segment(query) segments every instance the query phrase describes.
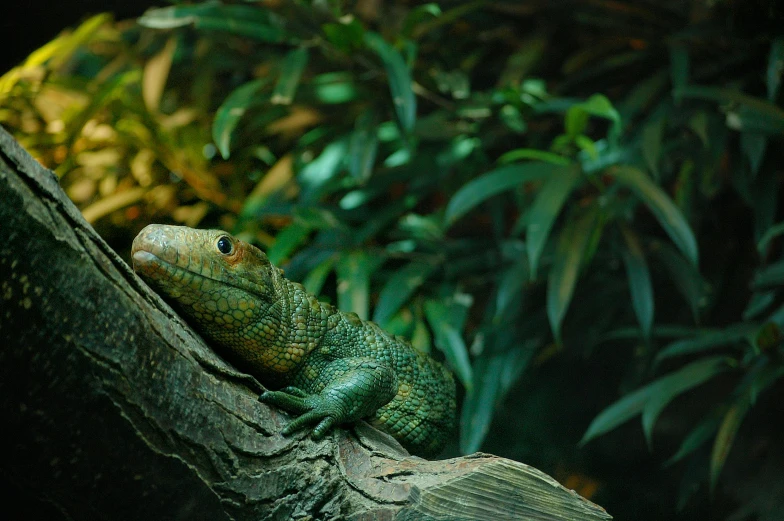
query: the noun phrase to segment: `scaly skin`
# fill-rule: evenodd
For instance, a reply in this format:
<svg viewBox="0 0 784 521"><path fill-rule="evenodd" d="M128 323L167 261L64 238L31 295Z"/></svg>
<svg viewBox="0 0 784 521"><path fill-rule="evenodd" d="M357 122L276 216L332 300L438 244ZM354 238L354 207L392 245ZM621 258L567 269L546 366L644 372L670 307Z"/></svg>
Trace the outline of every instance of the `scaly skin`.
<svg viewBox="0 0 784 521"><path fill-rule="evenodd" d="M187 320L217 348L268 385L288 386L280 391L266 391L259 400L299 414L287 427L284 434L312 426L312 435L318 439L336 425L365 419L393 436L412 453L426 457L435 455L442 449L455 424L455 386L452 376L444 367L399 338L386 333L374 323L360 320L356 314L341 312L309 295L301 285L287 280L260 250L221 231L150 224L134 240L132 251L134 270L186 316Z"/></svg>

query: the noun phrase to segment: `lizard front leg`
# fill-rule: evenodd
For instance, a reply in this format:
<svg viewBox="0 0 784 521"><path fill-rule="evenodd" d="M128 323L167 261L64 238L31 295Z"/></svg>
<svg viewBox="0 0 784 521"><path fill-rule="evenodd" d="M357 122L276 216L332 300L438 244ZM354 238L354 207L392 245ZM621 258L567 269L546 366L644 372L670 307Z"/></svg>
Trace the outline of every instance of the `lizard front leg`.
<svg viewBox="0 0 784 521"><path fill-rule="evenodd" d="M312 437L318 440L326 434L333 426L352 422L372 416L378 409L394 398L398 390L398 381L393 369L373 359L360 357L332 360L317 371L317 375L311 380L304 376L297 381L301 386L288 387L280 391L266 391L259 397L260 401L300 415L283 430L284 436L315 424L312 430ZM317 389L312 394L303 389L306 384L308 389Z"/></svg>

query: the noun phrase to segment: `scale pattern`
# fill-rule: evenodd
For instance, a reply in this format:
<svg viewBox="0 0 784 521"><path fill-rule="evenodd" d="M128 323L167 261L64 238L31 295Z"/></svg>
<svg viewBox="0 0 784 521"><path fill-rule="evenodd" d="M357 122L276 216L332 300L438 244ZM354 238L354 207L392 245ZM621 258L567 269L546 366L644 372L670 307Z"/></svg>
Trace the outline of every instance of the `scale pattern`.
<svg viewBox="0 0 784 521"><path fill-rule="evenodd" d="M365 419L393 436L413 454L428 457L439 453L454 429L456 413L455 386L452 375L442 365L415 349L403 339L389 334L374 323L361 320L355 313L345 313L319 301L299 284L287 280L260 250L219 230L197 230L178 226L150 225L140 232L133 244L132 252L134 269L222 353L270 386L286 387L282 390L265 392L259 399L299 414L284 433L311 427L314 438L322 436L334 426Z"/></svg>

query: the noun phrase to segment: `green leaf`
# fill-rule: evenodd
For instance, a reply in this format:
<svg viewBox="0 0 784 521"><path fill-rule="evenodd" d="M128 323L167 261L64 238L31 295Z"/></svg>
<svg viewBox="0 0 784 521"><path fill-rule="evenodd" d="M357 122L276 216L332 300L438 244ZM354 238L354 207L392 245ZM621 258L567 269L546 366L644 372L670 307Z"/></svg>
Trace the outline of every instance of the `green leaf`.
<svg viewBox="0 0 784 521"><path fill-rule="evenodd" d="M661 152L661 147L665 123L665 118L659 118L645 126L642 132L642 155L647 165L655 179L659 179L660 173L658 164Z"/></svg>
<svg viewBox="0 0 784 521"><path fill-rule="evenodd" d="M321 26L327 40L345 53L349 53L361 46L365 30L359 20L352 17L349 21L337 23L328 23Z"/></svg>
<svg viewBox="0 0 784 521"><path fill-rule="evenodd" d="M452 224L474 207L493 196L521 185L526 182L543 179L556 174L556 172L566 172L565 167L542 162L530 162L532 163L514 164L501 167L484 174L467 183L457 191L447 205L443 221L448 225Z"/></svg>
<svg viewBox="0 0 784 521"><path fill-rule="evenodd" d="M311 230L311 228L301 223L294 222L278 233L272 246L266 253L271 263L278 266L284 260L299 246L306 240Z"/></svg>
<svg viewBox="0 0 784 521"><path fill-rule="evenodd" d="M609 171L616 181L629 188L642 200L651 211L676 245L693 265L698 266L698 250L695 237L688 223L680 211L667 194L639 169L629 166L620 166Z"/></svg>
<svg viewBox="0 0 784 521"><path fill-rule="evenodd" d="M699 321L700 310L704 307L706 298L707 286L694 265L686 260L673 248L666 244L657 244L653 251L662 263L669 273L675 284L677 290L681 293L691 309L695 322Z"/></svg>
<svg viewBox="0 0 784 521"><path fill-rule="evenodd" d="M776 300L777 294L776 290L770 290L768 291L757 291L752 294L742 315L743 320L749 320L758 316L763 312Z"/></svg>
<svg viewBox="0 0 784 521"><path fill-rule="evenodd" d="M327 277L332 270L335 264L335 260L334 257L329 257L320 263L310 271L303 281L303 285L308 293L315 295L319 295L320 294Z"/></svg>
<svg viewBox="0 0 784 521"><path fill-rule="evenodd" d="M408 300L411 296L427 279L437 266L432 263L413 261L396 272L389 279L381 291L373 316L373 320L383 327Z"/></svg>
<svg viewBox="0 0 784 521"><path fill-rule="evenodd" d="M682 94L676 94L681 92L684 87L686 87L689 81L689 56L685 46L680 44L670 46L670 72L674 96L676 101L680 101Z"/></svg>
<svg viewBox="0 0 784 521"><path fill-rule="evenodd" d="M740 138L740 143L742 151L747 158L749 162L751 170L753 176L756 176L763 161L767 147L768 142L768 138L765 134L749 132L742 132Z"/></svg>
<svg viewBox="0 0 784 521"><path fill-rule="evenodd" d="M655 389L651 394L642 411L642 422L644 434L649 448L652 448L652 434L654 425L660 414L673 399L687 391L700 385L715 376L731 368L723 356L696 361L658 380Z"/></svg>
<svg viewBox="0 0 784 521"><path fill-rule="evenodd" d="M579 172L573 168L562 168L557 170L553 170L538 193L531 207L524 215L521 221L526 223L526 240L530 271L530 275L532 279L536 277L539 261L555 221L561 212L566 201L581 180Z"/></svg>
<svg viewBox="0 0 784 521"><path fill-rule="evenodd" d="M341 311L356 313L361 319L367 320L369 316L369 291L370 277L384 259L363 250L355 250L349 252L345 252L336 266L338 285L337 289L338 307Z"/></svg>
<svg viewBox="0 0 784 521"><path fill-rule="evenodd" d="M506 352L480 357L477 361L474 368L474 385L472 389L467 395L461 412L460 431L460 449L462 453L469 454L478 451L486 436L496 408L517 378L527 365L535 349L517 347ZM502 379L500 375L509 375Z"/></svg>
<svg viewBox="0 0 784 521"><path fill-rule="evenodd" d="M563 166L571 165L571 160L555 153L535 149L525 148L508 151L498 158L498 163L503 164L515 162L524 159L531 159Z"/></svg>
<svg viewBox="0 0 784 521"><path fill-rule="evenodd" d="M728 113L727 120L727 125L735 130L779 134L784 132L784 110L766 100L747 95L737 90L711 87L705 87L692 85L677 90L678 95L684 97L714 101L739 108Z"/></svg>
<svg viewBox="0 0 784 521"><path fill-rule="evenodd" d="M713 492L718 481L718 477L723 467L738 430L743 420L751 405L750 395L744 394L736 400L726 413L719 427L712 450L710 460L710 490Z"/></svg>
<svg viewBox="0 0 784 521"><path fill-rule="evenodd" d="M720 424L721 417L714 412L698 424L684 439L676 453L665 462L665 466L669 466L679 461L696 450L709 440L714 435Z"/></svg>
<svg viewBox="0 0 784 521"><path fill-rule="evenodd" d="M435 335L435 344L444 354L448 363L466 389L471 390L473 386L473 372L469 357L467 348L460 332L450 321L450 308L439 301L429 300L425 302L425 315Z"/></svg>
<svg viewBox="0 0 784 521"><path fill-rule="evenodd" d="M757 331L760 325L751 323L739 323L718 331L708 331L700 333L696 336L689 338L676 341L670 344L656 355L655 362L657 364L666 359L673 357L705 352L713 349L722 348L744 340L750 335Z"/></svg>
<svg viewBox="0 0 784 521"><path fill-rule="evenodd" d="M548 277L547 296L547 313L554 337L560 343L560 326L571 301L582 261L591 236L597 221L597 213L595 206L578 217L574 216L565 226L560 236L556 250L554 263Z"/></svg>
<svg viewBox="0 0 784 521"><path fill-rule="evenodd" d="M364 41L368 48L375 52L383 62L389 79L389 86L393 104L400 124L404 131L409 133L413 130L416 120L416 99L412 89L413 81L408 67L399 52L385 41L380 35L374 32L369 31L364 34Z"/></svg>
<svg viewBox="0 0 784 521"><path fill-rule="evenodd" d="M583 445L591 440L615 428L643 412L650 402L649 418L648 422L655 418L667 403L678 394L695 386L689 386L689 377L708 378L726 369L727 362L725 357L717 357L698 361L679 370L664 376L623 397L602 411L592 422L581 440L579 445ZM672 391L680 391L672 396Z"/></svg>
<svg viewBox="0 0 784 521"><path fill-rule="evenodd" d="M778 96L779 90L781 83L782 73L784 73L784 37L778 37L771 42L771 49L769 55L766 79L767 87L768 100L775 103Z"/></svg>
<svg viewBox="0 0 784 521"><path fill-rule="evenodd" d="M757 250L761 257L764 257L770 242L775 238L784 233L784 221L779 223L778 223L766 230L762 237L760 239L757 245Z"/></svg>
<svg viewBox="0 0 784 521"><path fill-rule="evenodd" d="M466 455L478 451L487 434L500 393L500 380L497 376L502 369L505 361L503 356L485 356L478 359L474 368L474 385L471 391L467 394L461 411L460 432L460 451Z"/></svg>
<svg viewBox="0 0 784 521"><path fill-rule="evenodd" d="M278 80L270 100L271 104L289 105L293 100L298 86L305 67L307 66L309 53L307 47L300 47L290 51L283 59L281 70Z"/></svg>
<svg viewBox="0 0 784 521"><path fill-rule="evenodd" d="M230 155L230 146L231 136L238 123L252 104L256 95L268 82L268 78L260 78L246 83L236 89L226 98L217 111L212 128L213 140L224 159L228 159Z"/></svg>
<svg viewBox="0 0 784 521"><path fill-rule="evenodd" d="M137 21L142 26L157 29L171 29L191 25L199 30L218 31L251 38L266 42L280 43L288 37L284 27L284 19L271 11L254 6L234 4L223 4L215 2L205 2L200 4L190 5L180 5L147 10Z"/></svg>
<svg viewBox="0 0 784 521"><path fill-rule="evenodd" d="M758 269L751 286L755 289L774 287L784 285L784 261L780 261Z"/></svg>
<svg viewBox="0 0 784 521"><path fill-rule="evenodd" d="M378 123L375 112L367 110L357 117L354 131L351 136L348 153L348 169L353 178L362 184L369 179L372 173L375 163L378 147L377 125Z"/></svg>
<svg viewBox="0 0 784 521"><path fill-rule="evenodd" d="M623 259L625 264L634 311L644 336L646 339L650 338L654 315L654 305L653 290L650 273L646 259L638 237L630 228L623 225L621 229L626 243L626 248L623 253Z"/></svg>

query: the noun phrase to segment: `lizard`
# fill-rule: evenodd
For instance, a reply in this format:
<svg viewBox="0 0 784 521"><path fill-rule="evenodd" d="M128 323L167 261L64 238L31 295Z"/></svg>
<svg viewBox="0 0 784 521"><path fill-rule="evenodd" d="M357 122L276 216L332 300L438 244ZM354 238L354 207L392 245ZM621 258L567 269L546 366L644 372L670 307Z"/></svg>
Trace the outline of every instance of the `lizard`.
<svg viewBox="0 0 784 521"><path fill-rule="evenodd" d="M360 319L355 313L341 311L309 294L301 284L288 280L260 249L223 231L153 224L144 228L133 241L131 256L134 271L177 310L221 354L275 390L264 390L258 400L298 415L281 431L284 436L303 429L318 441L335 427L363 419L394 437L412 454L431 458L439 453L455 428L456 416L455 384L451 373L441 364L400 337L389 334L373 322Z"/></svg>

